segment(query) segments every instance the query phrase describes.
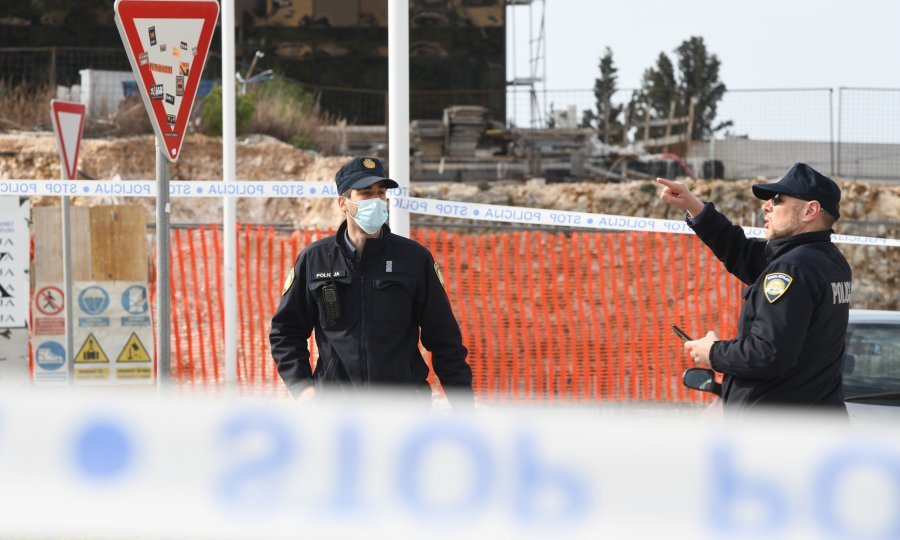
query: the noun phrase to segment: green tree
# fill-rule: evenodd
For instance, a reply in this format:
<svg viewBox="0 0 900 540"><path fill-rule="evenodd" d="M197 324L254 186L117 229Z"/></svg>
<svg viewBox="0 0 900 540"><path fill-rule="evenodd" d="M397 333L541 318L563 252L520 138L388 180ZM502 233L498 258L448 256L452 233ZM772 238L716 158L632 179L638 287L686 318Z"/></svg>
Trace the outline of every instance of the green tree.
<svg viewBox="0 0 900 540"><path fill-rule="evenodd" d="M618 69L615 65L612 51L608 46L599 62L600 78L595 79L594 92L596 103L596 111L588 110L584 111L581 127L593 127L600 133L603 141L608 144L621 142L624 136L622 122L619 117L623 109L623 104L614 105L612 99L617 90L617 73Z"/></svg>
<svg viewBox="0 0 900 540"><path fill-rule="evenodd" d="M672 62L666 54L660 53L655 66L645 70L643 75L641 89L634 93L629 107L632 123L639 124L647 119L667 118L672 100L679 100L677 88L678 86ZM649 136L656 137L662 135L663 128L657 128L650 129ZM642 133L638 133L638 137L642 137Z"/></svg>
<svg viewBox="0 0 900 540"><path fill-rule="evenodd" d="M732 125L732 121L722 122L713 127L717 112L717 105L726 91L726 85L719 80L720 59L714 54L708 53L702 37L693 36L681 44L675 51L678 57L678 66L681 77L679 84L679 90L682 100L682 107L684 111L691 98L696 100L693 130L695 138L708 138L716 132Z"/></svg>
<svg viewBox="0 0 900 540"><path fill-rule="evenodd" d="M659 56L655 66L647 69L644 73L641 89L633 95L629 117L638 124L646 118L655 119L667 118L673 101L675 105L674 116L688 116L691 102L695 102L692 130L693 139L708 138L718 131L733 124L729 121L713 125L716 119L718 103L724 95L727 86L719 80L720 59L708 51L702 37L693 36L680 44L675 50L677 65L662 51ZM665 129L659 127L650 129L650 137L659 137Z"/></svg>

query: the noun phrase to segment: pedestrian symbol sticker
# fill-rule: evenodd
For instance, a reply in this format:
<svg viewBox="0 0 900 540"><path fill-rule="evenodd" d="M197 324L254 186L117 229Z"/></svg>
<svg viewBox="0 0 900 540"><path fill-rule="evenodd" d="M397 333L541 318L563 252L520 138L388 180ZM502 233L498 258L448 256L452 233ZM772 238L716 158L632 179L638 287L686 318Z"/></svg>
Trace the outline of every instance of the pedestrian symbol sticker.
<svg viewBox="0 0 900 540"><path fill-rule="evenodd" d="M146 349L136 334L137 333L132 332L131 336L117 358L117 362L149 362L151 359Z"/></svg>
<svg viewBox="0 0 900 540"><path fill-rule="evenodd" d="M52 316L59 314L62 310L64 306L63 295L62 291L58 288L53 286L48 286L40 289L35 296L35 300L38 311L43 315Z"/></svg>
<svg viewBox="0 0 900 540"><path fill-rule="evenodd" d="M109 362L108 358L100 346L97 340L92 333L90 333L75 358L75 363L107 363Z"/></svg>

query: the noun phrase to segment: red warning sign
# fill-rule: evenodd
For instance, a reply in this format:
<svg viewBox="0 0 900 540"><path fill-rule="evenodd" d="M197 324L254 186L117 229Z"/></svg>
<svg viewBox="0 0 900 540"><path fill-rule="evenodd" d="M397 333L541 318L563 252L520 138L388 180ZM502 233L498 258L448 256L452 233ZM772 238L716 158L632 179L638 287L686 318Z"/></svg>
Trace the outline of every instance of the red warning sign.
<svg viewBox="0 0 900 540"><path fill-rule="evenodd" d="M58 314L64 309L64 297L62 291L58 288L54 286L45 286L37 291L34 301L37 309L42 315L53 316Z"/></svg>
<svg viewBox="0 0 900 540"><path fill-rule="evenodd" d="M166 148L167 157L172 163L177 160L209 49L219 12L218 3L214 0L115 0L115 20L146 108L160 144ZM183 54L189 47L195 54Z"/></svg>

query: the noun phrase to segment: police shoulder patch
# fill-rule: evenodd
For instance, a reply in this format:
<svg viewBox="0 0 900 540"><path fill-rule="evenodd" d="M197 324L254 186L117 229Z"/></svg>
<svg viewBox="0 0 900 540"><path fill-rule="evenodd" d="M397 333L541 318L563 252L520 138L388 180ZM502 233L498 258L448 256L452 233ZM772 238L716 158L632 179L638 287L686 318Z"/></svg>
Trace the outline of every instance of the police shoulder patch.
<svg viewBox="0 0 900 540"><path fill-rule="evenodd" d="M767 274L764 279L764 291L766 299L769 303L773 303L783 296L790 286L793 280L791 276L785 273L778 272Z"/></svg>
<svg viewBox="0 0 900 540"><path fill-rule="evenodd" d="M293 266L290 271L285 280L283 287L282 295L286 294L290 288L294 280L295 274Z"/></svg>
<svg viewBox="0 0 900 540"><path fill-rule="evenodd" d="M434 263L434 269L436 276L438 279L442 287L446 290L446 286L438 265L437 263Z"/></svg>

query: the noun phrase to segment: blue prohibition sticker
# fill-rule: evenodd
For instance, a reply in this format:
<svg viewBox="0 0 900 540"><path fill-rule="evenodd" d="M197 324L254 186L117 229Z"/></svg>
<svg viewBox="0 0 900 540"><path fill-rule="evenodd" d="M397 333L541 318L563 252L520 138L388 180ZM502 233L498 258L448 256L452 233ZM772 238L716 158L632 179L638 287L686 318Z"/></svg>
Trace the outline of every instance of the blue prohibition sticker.
<svg viewBox="0 0 900 540"><path fill-rule="evenodd" d="M147 312L149 307L148 302L147 290L145 286L141 285L134 285L127 288L123 293L121 299L122 307L130 314L135 315L139 315Z"/></svg>
<svg viewBox="0 0 900 540"><path fill-rule="evenodd" d="M53 371L58 369L64 365L66 356L64 347L60 343L53 341L47 341L36 348L35 353L35 361L41 368L49 371Z"/></svg>
<svg viewBox="0 0 900 540"><path fill-rule="evenodd" d="M80 309L87 315L98 315L104 312L107 308L109 304L109 296L105 289L99 286L89 286L80 293L78 301Z"/></svg>

